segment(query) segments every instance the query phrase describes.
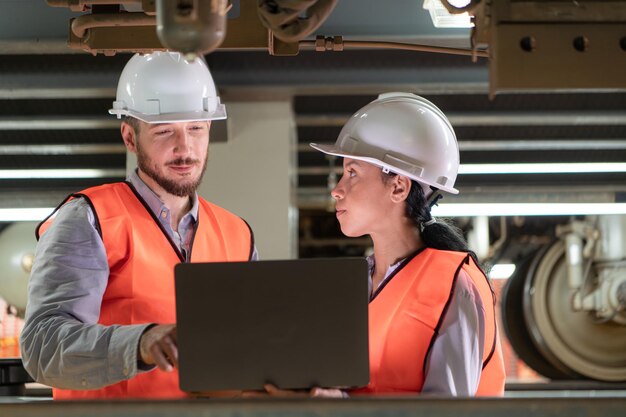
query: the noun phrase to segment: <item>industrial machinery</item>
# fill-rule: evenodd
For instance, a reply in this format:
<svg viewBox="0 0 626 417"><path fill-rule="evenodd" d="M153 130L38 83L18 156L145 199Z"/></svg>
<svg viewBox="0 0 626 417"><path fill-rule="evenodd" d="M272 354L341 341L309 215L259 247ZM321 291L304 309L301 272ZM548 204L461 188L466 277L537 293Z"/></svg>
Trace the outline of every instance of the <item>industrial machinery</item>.
<svg viewBox="0 0 626 417"><path fill-rule="evenodd" d="M472 24L471 49L445 48L408 43L344 40L341 33L320 35L314 40L307 40L332 12L338 0L260 0L118 0L46 0L50 6L68 7L75 11L88 12L71 20L68 43L70 47L90 52L111 55L121 51L139 52L160 49L172 49L187 54L205 54L217 49L267 49L271 55L296 55L301 47L338 52L351 48L387 48L471 55L474 62L479 57L489 57L490 95L505 91L549 89L624 89L626 85L623 75L626 70L626 1L474 0L426 0L426 7L444 6L451 15L466 13Z"/></svg>
<svg viewBox="0 0 626 417"><path fill-rule="evenodd" d="M626 381L626 216L621 215L587 216L587 217L557 226L555 240L533 252L522 261L506 285L501 307L504 327L508 337L519 357L539 373L553 379L570 379L589 378L604 381Z"/></svg>

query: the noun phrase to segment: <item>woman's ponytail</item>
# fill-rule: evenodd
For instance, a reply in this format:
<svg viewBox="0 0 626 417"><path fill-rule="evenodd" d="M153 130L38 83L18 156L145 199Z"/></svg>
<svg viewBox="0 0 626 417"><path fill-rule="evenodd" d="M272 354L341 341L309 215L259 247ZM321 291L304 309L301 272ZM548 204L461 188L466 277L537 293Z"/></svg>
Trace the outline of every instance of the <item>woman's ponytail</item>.
<svg viewBox="0 0 626 417"><path fill-rule="evenodd" d="M427 200L420 184L413 180L411 182L411 189L406 201L406 214L415 224L420 230L422 239L426 246L436 249L459 251L469 251L467 244L459 228L448 223L443 219L434 219L431 214L431 206L434 206L442 196L437 190L433 190L433 195Z"/></svg>
<svg viewBox="0 0 626 417"><path fill-rule="evenodd" d="M414 180L411 180L411 189L406 200L406 215L414 222L415 226L419 228L422 240L426 246L435 249L468 252L478 262L476 255L470 250L464 237L461 230L457 227L440 218L434 219L431 214L431 207L435 205L442 196L438 190L433 189L433 193L428 200L421 185ZM392 176L397 174L382 174L387 177Z"/></svg>

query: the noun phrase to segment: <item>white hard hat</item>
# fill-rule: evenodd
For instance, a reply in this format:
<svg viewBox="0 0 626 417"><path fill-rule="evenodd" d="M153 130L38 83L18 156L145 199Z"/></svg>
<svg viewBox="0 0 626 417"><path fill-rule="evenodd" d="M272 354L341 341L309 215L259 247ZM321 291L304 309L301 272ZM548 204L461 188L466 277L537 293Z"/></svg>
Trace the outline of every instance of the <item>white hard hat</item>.
<svg viewBox="0 0 626 417"><path fill-rule="evenodd" d="M158 51L146 55L136 54L128 61L119 79L116 100L109 112L120 118L124 115L133 117L148 123L171 123L189 121L226 119L226 111L217 94L214 82L206 63L200 57L188 62L180 53Z"/></svg>
<svg viewBox="0 0 626 417"><path fill-rule="evenodd" d="M343 127L334 145L309 144L314 148L328 154L360 160L379 166L384 170L406 176L423 184L454 194L459 193L454 187L460 161L459 150L454 130L444 113L432 103L422 97L408 93L385 93L356 112Z"/></svg>

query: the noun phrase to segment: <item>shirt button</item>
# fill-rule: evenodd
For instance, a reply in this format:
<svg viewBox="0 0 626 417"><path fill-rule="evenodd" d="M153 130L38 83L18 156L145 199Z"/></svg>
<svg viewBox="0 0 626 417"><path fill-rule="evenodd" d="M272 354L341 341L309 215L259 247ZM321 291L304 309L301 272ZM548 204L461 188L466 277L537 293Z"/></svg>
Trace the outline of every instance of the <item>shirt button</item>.
<svg viewBox="0 0 626 417"><path fill-rule="evenodd" d="M126 377L127 376L129 375L129 371L128 367L124 367L123 369L123 373Z"/></svg>
<svg viewBox="0 0 626 417"><path fill-rule="evenodd" d="M167 213L164 211L162 211L161 214L161 218L164 219L167 217Z"/></svg>
<svg viewBox="0 0 626 417"><path fill-rule="evenodd" d="M81 381L81 385L83 386L87 386L87 381L84 377Z"/></svg>

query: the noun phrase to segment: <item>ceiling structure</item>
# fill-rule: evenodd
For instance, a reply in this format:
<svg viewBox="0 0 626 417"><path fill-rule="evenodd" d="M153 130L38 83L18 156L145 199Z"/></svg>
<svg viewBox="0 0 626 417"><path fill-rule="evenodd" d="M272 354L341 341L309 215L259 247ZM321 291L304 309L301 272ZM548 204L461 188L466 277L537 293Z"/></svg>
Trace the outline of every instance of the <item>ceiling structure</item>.
<svg viewBox="0 0 626 417"><path fill-rule="evenodd" d="M303 49L296 57L270 56L266 50L229 49L205 55L224 101L285 99L293 101L298 132L299 206L302 210L322 210L328 205L328 184L332 161L307 147L308 142L334 142L344 120L382 91L408 91L423 95L445 111L457 131L463 165L484 166L486 174L461 174L457 184L462 193L451 202L583 202L588 203L626 201L626 88L609 90L508 92L489 97L489 63L485 57L474 62L467 56L396 50L346 50L342 52L318 52ZM118 77L130 55L94 56L67 47L68 20L79 13L49 6L38 0L0 0L0 164L4 178L0 179L0 207L51 207L70 191L125 177L125 151L119 139L118 122L107 114ZM396 0L392 2L342 0L317 33L327 36L341 35L346 39L395 41L460 48L470 48L469 29L435 29L420 1ZM41 169L98 169L95 178L51 177ZM539 173L544 167L517 164L569 164L570 172ZM517 173L489 173L489 163L531 170ZM598 172L580 173L589 163Z"/></svg>

